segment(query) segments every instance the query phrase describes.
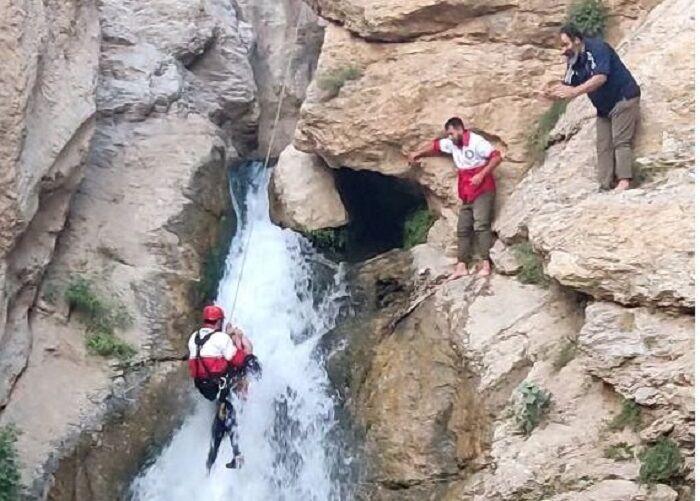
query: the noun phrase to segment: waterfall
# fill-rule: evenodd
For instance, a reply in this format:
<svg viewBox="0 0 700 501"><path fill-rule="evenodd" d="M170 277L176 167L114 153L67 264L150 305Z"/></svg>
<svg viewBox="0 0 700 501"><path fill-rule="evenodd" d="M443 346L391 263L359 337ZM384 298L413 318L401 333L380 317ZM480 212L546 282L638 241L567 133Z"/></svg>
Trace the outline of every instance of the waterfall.
<svg viewBox="0 0 700 501"><path fill-rule="evenodd" d="M317 347L321 336L335 325L336 320L349 303L341 266L327 260L315 252L308 241L298 234L273 225L269 218L267 188L269 175L259 163L252 163L233 173L232 190L239 228L231 244L224 275L219 285L217 302L229 314L241 268L246 240L250 239L233 320L250 338L263 367L263 378L251 383L248 400L237 404L241 450L246 461L240 470L225 469L225 463L231 459L231 449L227 438L222 443L216 463L208 476L205 465L215 405L199 397L199 404L155 460L133 481L129 496L133 501L305 500L326 500L345 498L335 468L343 461L344 447L332 432L335 422L334 400L330 393L328 378Z"/></svg>

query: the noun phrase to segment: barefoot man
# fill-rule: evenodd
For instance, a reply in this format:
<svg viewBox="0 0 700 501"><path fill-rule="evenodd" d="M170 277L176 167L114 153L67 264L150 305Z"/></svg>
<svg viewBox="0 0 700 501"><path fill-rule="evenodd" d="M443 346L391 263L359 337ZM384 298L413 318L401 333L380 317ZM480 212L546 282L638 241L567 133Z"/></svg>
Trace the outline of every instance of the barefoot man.
<svg viewBox="0 0 700 501"><path fill-rule="evenodd" d="M420 157L440 155L451 155L458 172L458 194L462 202L457 224L458 248L458 263L450 279L455 279L469 274L468 264L471 253L472 240L475 240L477 256L480 260L474 271L480 276L488 276L491 272L489 257L489 251L492 244L492 235L491 224L494 212L495 191L496 187L493 171L501 162L501 154L483 137L465 128L461 119L453 116L445 124L446 138L436 139L422 148L409 154L409 163L414 164Z"/></svg>
<svg viewBox="0 0 700 501"><path fill-rule="evenodd" d="M597 110L597 141L598 175L601 188L605 190L613 188L617 191L623 191L630 188L632 176L633 152L633 143L640 112L640 88L630 72L612 47L599 38L586 38L575 26L567 25L560 29L561 54L567 59L567 70L562 83L550 91L550 98L569 100L586 93Z"/></svg>

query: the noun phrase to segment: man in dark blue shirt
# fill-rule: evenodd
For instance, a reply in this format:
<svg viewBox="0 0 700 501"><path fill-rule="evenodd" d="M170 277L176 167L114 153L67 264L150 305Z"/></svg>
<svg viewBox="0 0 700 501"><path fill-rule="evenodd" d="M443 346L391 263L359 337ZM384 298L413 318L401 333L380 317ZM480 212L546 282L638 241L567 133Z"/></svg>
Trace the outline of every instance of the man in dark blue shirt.
<svg viewBox="0 0 700 501"><path fill-rule="evenodd" d="M560 99L570 99L586 93L597 110L597 148L599 181L603 189L615 188L620 191L629 189L632 176L633 153L632 149L636 127L639 119L639 100L641 93L638 84L612 47L601 39L584 37L578 29L570 25L565 25L560 31L562 53L567 59L567 68L563 83L551 91L552 97Z"/></svg>

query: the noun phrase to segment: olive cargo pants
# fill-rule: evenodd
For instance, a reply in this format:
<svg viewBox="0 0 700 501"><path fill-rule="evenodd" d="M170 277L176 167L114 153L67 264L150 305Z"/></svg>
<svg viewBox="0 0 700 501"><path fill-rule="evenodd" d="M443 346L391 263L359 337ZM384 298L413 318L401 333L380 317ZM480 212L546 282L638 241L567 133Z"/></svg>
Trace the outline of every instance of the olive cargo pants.
<svg viewBox="0 0 700 501"><path fill-rule="evenodd" d="M481 259L488 259L490 248L492 244L492 235L491 224L494 211L495 191L480 194L473 202L464 202L460 209L458 219L457 229L458 243L458 258L460 262L467 263L470 261L472 242L475 235L476 251L476 255Z"/></svg>
<svg viewBox="0 0 700 501"><path fill-rule="evenodd" d="M615 105L608 117L598 117L596 122L597 136L597 148L598 178L601 188L609 189L614 187L616 180L625 179L632 179L633 149L633 143L640 112L640 98L624 99Z"/></svg>

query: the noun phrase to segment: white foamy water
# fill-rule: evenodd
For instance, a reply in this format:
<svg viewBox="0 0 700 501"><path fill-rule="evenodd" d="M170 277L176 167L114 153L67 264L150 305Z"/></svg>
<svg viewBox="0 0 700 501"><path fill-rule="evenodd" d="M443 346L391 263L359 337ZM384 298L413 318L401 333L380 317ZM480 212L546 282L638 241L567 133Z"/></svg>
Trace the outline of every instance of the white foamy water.
<svg viewBox="0 0 700 501"><path fill-rule="evenodd" d="M227 437L222 443L217 461L208 476L205 465L214 406L203 399L157 458L131 485L131 499L141 501L219 501L326 500L341 499L339 485L332 472L341 444L333 444L329 434L334 424L334 403L328 389L328 377L316 351L320 336L333 326L341 308L346 304L347 293L339 267L313 252L309 244L296 233L276 227L269 221L267 191L268 174L257 164L233 175L245 178L245 207L237 207L237 214L243 214L242 226L231 244L225 274L219 286L217 302L229 315L241 266L245 239L251 238L233 320L250 336L263 368L262 379L251 383L248 401L238 407L240 446L246 462L241 470L227 470L224 465L231 459L231 448Z"/></svg>

